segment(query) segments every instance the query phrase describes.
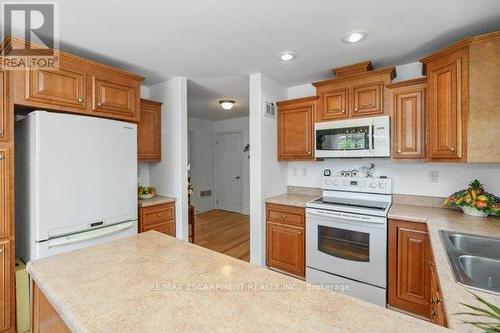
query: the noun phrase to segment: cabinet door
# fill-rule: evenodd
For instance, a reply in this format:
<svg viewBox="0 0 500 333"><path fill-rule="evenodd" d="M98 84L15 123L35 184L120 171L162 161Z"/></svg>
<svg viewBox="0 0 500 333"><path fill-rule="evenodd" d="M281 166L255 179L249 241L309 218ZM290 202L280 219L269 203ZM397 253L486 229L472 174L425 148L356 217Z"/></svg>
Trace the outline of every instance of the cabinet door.
<svg viewBox="0 0 500 333"><path fill-rule="evenodd" d="M389 266L388 301L389 305L403 310L423 316L429 317L430 305L430 247L425 224L391 220L389 223Z"/></svg>
<svg viewBox="0 0 500 333"><path fill-rule="evenodd" d="M428 74L429 90L429 101L428 120L429 138L428 142L430 159L462 159L462 138L463 134L462 121L462 60L460 57L449 61L439 61L429 64Z"/></svg>
<svg viewBox="0 0 500 333"><path fill-rule="evenodd" d="M6 130L8 110L6 103L7 95L7 84L6 73L2 71L0 71L0 141L6 140Z"/></svg>
<svg viewBox="0 0 500 333"><path fill-rule="evenodd" d="M305 276L304 244L305 240L304 236L304 232L302 228L289 227L267 222L267 263L269 267L273 267L299 276Z"/></svg>
<svg viewBox="0 0 500 333"><path fill-rule="evenodd" d="M348 117L348 88L342 88L344 89L328 90L320 93L320 99L319 103L321 106L320 110L321 114L320 116L321 120L329 120L340 119Z"/></svg>
<svg viewBox="0 0 500 333"><path fill-rule="evenodd" d="M142 161L148 161L152 162L161 160L161 104L144 100L141 100L140 115L140 120L138 123L137 131L138 141L138 159Z"/></svg>
<svg viewBox="0 0 500 333"><path fill-rule="evenodd" d="M431 293L430 318L432 322L442 326L447 326L447 322L446 315L444 309L444 305L439 287L439 283L435 266L434 262L432 260L431 265Z"/></svg>
<svg viewBox="0 0 500 333"><path fill-rule="evenodd" d="M315 111L315 102L300 102L295 104L278 105L278 160L309 160L314 158L314 124L313 119Z"/></svg>
<svg viewBox="0 0 500 333"><path fill-rule="evenodd" d="M350 115L353 116L361 116L381 114L384 112L383 107L383 82L378 82L374 83L371 83L355 86L352 87L352 109Z"/></svg>
<svg viewBox="0 0 500 333"><path fill-rule="evenodd" d="M0 151L0 238L3 238L9 236L10 232L9 209L10 211L9 198L9 182L10 176L9 172L10 160L10 153L8 149L1 148Z"/></svg>
<svg viewBox="0 0 500 333"><path fill-rule="evenodd" d="M51 105L66 106L85 109L85 74L74 70L61 68L57 70L32 70L26 72L27 78L27 82L26 99L33 101L45 103L50 103Z"/></svg>
<svg viewBox="0 0 500 333"><path fill-rule="evenodd" d="M10 326L10 316L11 302L10 295L11 297L10 286L11 268L10 245L10 241L2 241L0 244L0 331L7 330Z"/></svg>
<svg viewBox="0 0 500 333"><path fill-rule="evenodd" d="M128 116L132 118L136 116L138 106L136 102L138 91L137 87L120 83L113 82L93 76L93 110L98 112L115 114L124 116Z"/></svg>
<svg viewBox="0 0 500 333"><path fill-rule="evenodd" d="M414 89L416 90L404 91L397 90L393 92L393 146L393 158L400 159L421 158L425 157L424 140L424 102L425 104L424 88Z"/></svg>

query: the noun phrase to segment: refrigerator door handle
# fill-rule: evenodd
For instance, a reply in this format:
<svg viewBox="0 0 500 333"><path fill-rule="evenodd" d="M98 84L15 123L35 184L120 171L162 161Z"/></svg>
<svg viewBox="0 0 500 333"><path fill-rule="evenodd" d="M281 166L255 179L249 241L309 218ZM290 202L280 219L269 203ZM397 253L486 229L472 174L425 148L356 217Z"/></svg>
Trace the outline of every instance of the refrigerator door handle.
<svg viewBox="0 0 500 333"><path fill-rule="evenodd" d="M134 221L126 222L125 223L117 224L107 227L83 232L66 236L56 238L48 240L48 247L50 248L67 245L83 241L99 238L123 231L129 229L135 225Z"/></svg>

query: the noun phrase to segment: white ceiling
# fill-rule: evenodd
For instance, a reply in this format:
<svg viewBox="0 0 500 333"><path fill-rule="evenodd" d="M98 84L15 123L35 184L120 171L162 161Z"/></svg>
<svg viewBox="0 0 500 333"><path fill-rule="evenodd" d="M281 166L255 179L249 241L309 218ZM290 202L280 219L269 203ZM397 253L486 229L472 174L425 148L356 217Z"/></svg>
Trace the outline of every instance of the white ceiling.
<svg viewBox="0 0 500 333"><path fill-rule="evenodd" d="M494 0L343 0L179 0L175 1L131 0L59 0L61 47L67 50L131 70L146 77L146 84L154 84L172 76L201 77L243 76L260 71L287 86L291 86L329 77L329 68L371 59L376 67L409 63L465 36L500 29L500 1ZM341 42L341 37L350 29L363 29L369 32L368 38L359 44L349 45ZM285 50L292 50L298 53L298 59L290 63L280 63L275 56Z"/></svg>
<svg viewBox="0 0 500 333"><path fill-rule="evenodd" d="M231 77L206 78L189 79L187 89L187 100L188 116L197 118L213 120L220 120L248 116L249 102L249 80L248 76L233 76ZM236 103L232 109L228 111L222 109L218 101L222 99L227 99L234 100Z"/></svg>

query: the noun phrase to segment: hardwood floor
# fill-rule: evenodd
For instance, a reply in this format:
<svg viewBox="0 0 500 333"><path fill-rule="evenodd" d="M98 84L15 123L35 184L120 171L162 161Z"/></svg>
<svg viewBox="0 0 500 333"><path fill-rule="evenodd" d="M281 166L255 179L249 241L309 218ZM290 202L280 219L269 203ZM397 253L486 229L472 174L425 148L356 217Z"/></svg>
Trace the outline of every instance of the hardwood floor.
<svg viewBox="0 0 500 333"><path fill-rule="evenodd" d="M202 213L195 216L195 244L248 262L250 254L249 243L249 216L236 213L218 210L214 210Z"/></svg>

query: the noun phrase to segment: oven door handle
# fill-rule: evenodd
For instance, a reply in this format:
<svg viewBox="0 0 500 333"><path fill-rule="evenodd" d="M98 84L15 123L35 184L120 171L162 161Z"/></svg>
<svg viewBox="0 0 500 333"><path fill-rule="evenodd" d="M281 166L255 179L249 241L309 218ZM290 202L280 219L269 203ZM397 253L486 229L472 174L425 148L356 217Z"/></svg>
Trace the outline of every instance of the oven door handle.
<svg viewBox="0 0 500 333"><path fill-rule="evenodd" d="M386 219L382 217L373 217L353 215L348 213L340 212L326 211L314 209L308 209L306 214L324 217L330 217L345 220L356 221L353 223L358 223L360 222L370 224L386 224Z"/></svg>

